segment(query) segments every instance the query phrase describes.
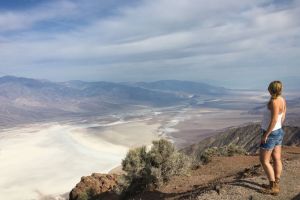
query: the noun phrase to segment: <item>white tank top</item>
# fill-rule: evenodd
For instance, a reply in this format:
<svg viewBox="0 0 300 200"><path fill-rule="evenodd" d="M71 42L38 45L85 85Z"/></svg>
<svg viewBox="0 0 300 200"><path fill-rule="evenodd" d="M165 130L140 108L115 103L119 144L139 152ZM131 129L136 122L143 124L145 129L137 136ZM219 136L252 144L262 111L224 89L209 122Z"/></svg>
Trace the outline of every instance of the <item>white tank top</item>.
<svg viewBox="0 0 300 200"><path fill-rule="evenodd" d="M267 130L270 122L271 120L271 111L269 110L267 105L266 105L263 112L263 117L261 125L262 129ZM273 129L272 130L272 131L282 128L282 123L281 123L283 112L278 115L277 121ZM284 107L284 102L282 97L280 97L282 101Z"/></svg>

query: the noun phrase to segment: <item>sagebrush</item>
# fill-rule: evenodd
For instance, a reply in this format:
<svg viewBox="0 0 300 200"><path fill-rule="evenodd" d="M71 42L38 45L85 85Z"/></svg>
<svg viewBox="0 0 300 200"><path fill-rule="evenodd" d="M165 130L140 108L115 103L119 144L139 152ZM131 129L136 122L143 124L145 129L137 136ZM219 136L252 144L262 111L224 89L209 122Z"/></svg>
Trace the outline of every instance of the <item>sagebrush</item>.
<svg viewBox="0 0 300 200"><path fill-rule="evenodd" d="M200 161L204 164L205 164L211 161L213 156L225 156L242 155L246 155L247 153L247 151L243 148L239 146L234 144L229 144L231 145L220 147L214 147L208 148L202 152L198 152L197 156Z"/></svg>
<svg viewBox="0 0 300 200"><path fill-rule="evenodd" d="M146 146L136 148L129 150L126 156L122 161L122 169L127 173L120 177L118 187L116 191L125 195L130 195L138 193L143 191L147 189L152 189L156 188L169 181L171 177L175 175L179 175L188 174L191 164L191 159L184 154L177 151L172 143L164 139L159 139L161 140L153 141L151 148L147 153Z"/></svg>

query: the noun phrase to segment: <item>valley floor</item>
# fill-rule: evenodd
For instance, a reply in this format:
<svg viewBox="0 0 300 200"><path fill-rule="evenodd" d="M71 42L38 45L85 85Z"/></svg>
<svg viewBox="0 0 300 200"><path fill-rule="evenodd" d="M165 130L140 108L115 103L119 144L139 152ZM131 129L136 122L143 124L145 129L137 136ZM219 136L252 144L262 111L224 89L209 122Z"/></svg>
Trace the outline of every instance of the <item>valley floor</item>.
<svg viewBox="0 0 300 200"><path fill-rule="evenodd" d="M128 148L144 144L146 145L150 143L158 137L155 131L161 124L155 124L149 125L142 121L133 121L129 123L118 123L111 127L97 132L87 131L90 127L98 126L95 124L91 124L86 126L54 123L29 125L25 127L8 129L0 133L0 199L11 200L21 200L43 199L49 196L50 199L60 198L61 194L68 193L72 188L80 179L83 174L89 174L96 171L105 173L119 164L121 160L126 155ZM142 137L140 130L143 130Z"/></svg>

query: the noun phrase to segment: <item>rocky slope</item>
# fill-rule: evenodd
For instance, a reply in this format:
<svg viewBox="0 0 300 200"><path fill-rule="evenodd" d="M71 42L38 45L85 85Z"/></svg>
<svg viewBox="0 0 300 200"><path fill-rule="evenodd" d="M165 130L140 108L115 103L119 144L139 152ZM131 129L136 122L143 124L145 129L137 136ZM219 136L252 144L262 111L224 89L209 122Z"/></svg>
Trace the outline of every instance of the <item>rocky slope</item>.
<svg viewBox="0 0 300 200"><path fill-rule="evenodd" d="M185 152L189 154L195 154L201 152L205 149L211 147L220 147L229 145L234 144L243 147L246 151L251 152L255 152L259 149L259 145L261 136L260 128L260 124L256 123L252 123L247 125L239 127L235 127L229 128L214 136L205 139L201 141L197 144L191 146L183 150ZM285 132L283 143L285 145L291 146L295 146L300 145L300 128L295 126L285 126L283 128Z"/></svg>

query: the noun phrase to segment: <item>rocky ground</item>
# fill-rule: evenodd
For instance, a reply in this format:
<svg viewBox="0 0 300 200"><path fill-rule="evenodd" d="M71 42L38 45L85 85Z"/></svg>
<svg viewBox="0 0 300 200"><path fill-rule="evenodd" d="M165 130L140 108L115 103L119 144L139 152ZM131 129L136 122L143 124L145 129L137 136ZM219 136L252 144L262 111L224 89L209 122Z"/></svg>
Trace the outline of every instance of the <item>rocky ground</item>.
<svg viewBox="0 0 300 200"><path fill-rule="evenodd" d="M292 200L300 199L300 147L283 147L283 172L281 182L281 192L278 196L266 195L262 193L263 188L262 184L269 183L260 165L258 155L223 157L214 157L211 162L205 165L201 165L187 176L181 176L173 177L169 183L154 191L148 191L131 198L132 199L143 199L147 200L158 199L195 199L202 200L237 199L247 199L251 200L262 199L270 200L274 199L279 200L293 199ZM99 199L118 199L117 195L109 192L109 190ZM79 184L82 188L83 184Z"/></svg>
<svg viewBox="0 0 300 200"><path fill-rule="evenodd" d="M207 200L228 199L245 200L243 199L256 200L260 199L267 200L300 200L300 153L299 149L289 149L285 151L285 157L283 163L283 174L281 180L281 192L278 196L266 195L262 193L262 187L261 185L267 182L266 176L262 172L261 167L258 167L253 170L249 170L250 172L254 172L254 174L248 173L247 172L242 174L243 176L239 178L235 177L229 177L224 179L217 183L214 188L206 191L198 195L194 195L195 199Z"/></svg>

